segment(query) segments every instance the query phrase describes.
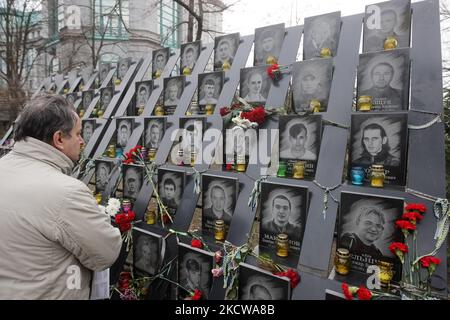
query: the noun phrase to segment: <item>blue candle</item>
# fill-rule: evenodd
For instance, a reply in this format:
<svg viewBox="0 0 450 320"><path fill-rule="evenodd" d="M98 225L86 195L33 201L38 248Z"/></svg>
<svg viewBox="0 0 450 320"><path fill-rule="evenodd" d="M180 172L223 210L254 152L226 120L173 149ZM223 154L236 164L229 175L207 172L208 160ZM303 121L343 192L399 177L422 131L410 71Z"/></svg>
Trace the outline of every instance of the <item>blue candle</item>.
<svg viewBox="0 0 450 320"><path fill-rule="evenodd" d="M365 173L363 168L361 167L353 167L351 170L351 183L355 185L363 185L364 181L364 177Z"/></svg>

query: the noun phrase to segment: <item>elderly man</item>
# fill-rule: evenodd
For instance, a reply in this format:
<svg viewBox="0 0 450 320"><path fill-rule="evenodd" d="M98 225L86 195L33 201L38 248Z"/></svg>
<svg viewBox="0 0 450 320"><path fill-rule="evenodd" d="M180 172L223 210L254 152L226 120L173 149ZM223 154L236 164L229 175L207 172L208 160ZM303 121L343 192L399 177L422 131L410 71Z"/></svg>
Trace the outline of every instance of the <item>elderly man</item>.
<svg viewBox="0 0 450 320"><path fill-rule="evenodd" d="M73 108L62 96L48 95L40 95L26 105L15 125L14 138L16 142L12 151L0 160L0 228L4 241L0 242L0 299L89 299L91 272L104 270L112 265L118 257L122 242L119 230L111 226L108 216L100 211L90 190L85 184L69 175L80 154L80 147L83 142L81 135L81 121Z"/></svg>

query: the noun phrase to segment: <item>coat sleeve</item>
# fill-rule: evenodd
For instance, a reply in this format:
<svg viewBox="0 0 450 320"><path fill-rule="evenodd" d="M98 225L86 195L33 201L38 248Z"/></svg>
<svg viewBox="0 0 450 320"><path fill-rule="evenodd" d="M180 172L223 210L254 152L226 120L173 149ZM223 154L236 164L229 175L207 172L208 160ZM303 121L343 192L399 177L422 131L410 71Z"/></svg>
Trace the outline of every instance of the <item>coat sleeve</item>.
<svg viewBox="0 0 450 320"><path fill-rule="evenodd" d="M82 182L77 181L77 186L72 188L66 192L66 196L60 211L56 216L56 238L62 246L75 255L82 265L91 270L96 271L101 271L111 266L116 260L120 252L122 241L120 231L111 225L109 216L101 212L90 191Z"/></svg>

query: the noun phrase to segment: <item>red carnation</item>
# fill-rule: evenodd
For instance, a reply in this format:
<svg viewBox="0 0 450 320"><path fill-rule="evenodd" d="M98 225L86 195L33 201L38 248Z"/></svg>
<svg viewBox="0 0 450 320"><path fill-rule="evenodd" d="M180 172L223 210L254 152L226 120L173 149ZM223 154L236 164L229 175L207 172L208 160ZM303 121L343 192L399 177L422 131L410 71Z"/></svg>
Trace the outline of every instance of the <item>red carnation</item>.
<svg viewBox="0 0 450 320"><path fill-rule="evenodd" d="M123 161L124 164L133 164L134 160L133 162L133 159L129 158Z"/></svg>
<svg viewBox="0 0 450 320"><path fill-rule="evenodd" d="M292 269L290 269L284 272L279 272L275 273L275 275L280 276L284 276L289 278L290 280L290 284L291 288L295 288L299 283L300 281L300 277L296 271Z"/></svg>
<svg viewBox="0 0 450 320"><path fill-rule="evenodd" d="M372 298L372 294L370 290L369 290L363 286L360 286L359 290L357 291L357 295L359 300L370 300Z"/></svg>
<svg viewBox="0 0 450 320"><path fill-rule="evenodd" d="M260 126L263 122L264 123L266 113L264 107L258 106L260 107L255 107L252 111L242 112L241 114L241 118L249 120L249 121L258 123Z"/></svg>
<svg viewBox="0 0 450 320"><path fill-rule="evenodd" d="M220 108L220 114L222 117L226 115L230 112L228 108L229 107L224 107Z"/></svg>
<svg viewBox="0 0 450 320"><path fill-rule="evenodd" d="M419 213L415 211L408 211L403 214L402 219L410 220L414 225L417 220L419 221L423 219L423 216Z"/></svg>
<svg viewBox="0 0 450 320"><path fill-rule="evenodd" d="M121 232L125 232L131 229L131 223L127 222L121 224L119 224L119 228Z"/></svg>
<svg viewBox="0 0 450 320"><path fill-rule="evenodd" d="M133 221L135 219L135 215L134 211L129 211L127 214L128 221Z"/></svg>
<svg viewBox="0 0 450 320"><path fill-rule="evenodd" d="M397 220L395 223L395 225L399 228L403 230L416 230L416 226L410 222L405 220Z"/></svg>
<svg viewBox="0 0 450 320"><path fill-rule="evenodd" d="M226 170L229 171L233 170L233 164L226 164Z"/></svg>
<svg viewBox="0 0 450 320"><path fill-rule="evenodd" d="M202 242L200 240L196 239L192 239L191 244L191 246L195 248L200 248L200 250L203 246Z"/></svg>
<svg viewBox="0 0 450 320"><path fill-rule="evenodd" d="M121 223L125 222L126 218L125 214L123 213L118 213L120 214L116 214L115 217L115 222L120 225Z"/></svg>
<svg viewBox="0 0 450 320"><path fill-rule="evenodd" d="M279 70L279 65L276 63L274 63L267 68L267 73L269 77L273 80L279 80L281 76L280 69Z"/></svg>
<svg viewBox="0 0 450 320"><path fill-rule="evenodd" d="M202 292L200 290L196 289L195 289L194 293L191 297L190 300L200 300L202 296Z"/></svg>
<svg viewBox="0 0 450 320"><path fill-rule="evenodd" d="M417 211L423 213L425 213L427 209L426 210L426 206L424 204L414 203L410 203L412 204L408 204L405 208L405 210L410 211Z"/></svg>
<svg viewBox="0 0 450 320"><path fill-rule="evenodd" d="M406 244L399 242L394 242L389 246L389 250L393 253L396 254L397 251L399 251L403 253L407 253L408 251L408 246Z"/></svg>
<svg viewBox="0 0 450 320"><path fill-rule="evenodd" d="M435 266L440 264L441 262L442 261L438 258L433 256L425 256L420 259L421 266L425 268L435 267Z"/></svg>
<svg viewBox="0 0 450 320"><path fill-rule="evenodd" d="M349 287L346 283L342 283L342 289L346 299L349 300L353 300L353 295L351 293L349 289Z"/></svg>

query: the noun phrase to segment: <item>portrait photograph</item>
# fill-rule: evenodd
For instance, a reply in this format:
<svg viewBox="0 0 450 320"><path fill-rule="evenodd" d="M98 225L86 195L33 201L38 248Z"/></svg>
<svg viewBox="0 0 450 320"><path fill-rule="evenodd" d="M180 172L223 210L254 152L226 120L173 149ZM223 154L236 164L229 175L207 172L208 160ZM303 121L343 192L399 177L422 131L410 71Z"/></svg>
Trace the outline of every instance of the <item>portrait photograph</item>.
<svg viewBox="0 0 450 320"><path fill-rule="evenodd" d="M117 136L116 141L117 141L116 145L118 148L122 148L124 150L126 146L134 128L134 119L130 118L116 118L116 138Z"/></svg>
<svg viewBox="0 0 450 320"><path fill-rule="evenodd" d="M82 137L84 141L84 143L86 146L89 142L95 130L96 126L96 120L94 119L90 119L88 120L82 120Z"/></svg>
<svg viewBox="0 0 450 320"><path fill-rule="evenodd" d="M180 74L183 75L183 69L185 68L189 68L192 72L195 66L201 50L201 42L200 40L192 42L181 44L181 63Z"/></svg>
<svg viewBox="0 0 450 320"><path fill-rule="evenodd" d="M82 92L82 108L86 110L90 105L93 99L94 95L94 90L87 90Z"/></svg>
<svg viewBox="0 0 450 320"><path fill-rule="evenodd" d="M145 133L144 134L144 142L143 144L147 150L154 149L158 149L161 141L164 135L166 126L166 117L149 117L144 120Z"/></svg>
<svg viewBox="0 0 450 320"><path fill-rule="evenodd" d="M260 223L260 236L259 238L260 252L267 252L271 253L275 251L275 243L278 234L285 234L288 236L289 250L289 255L299 256L307 217L308 197L308 188L304 187L266 182L261 182Z"/></svg>
<svg viewBox="0 0 450 320"><path fill-rule="evenodd" d="M223 130L223 156L224 156L223 160L225 164L236 164L238 156L240 158L245 157L248 161L249 155L253 152L257 152L258 138L258 130L252 129L243 129L242 127L231 122L227 123L224 119Z"/></svg>
<svg viewBox="0 0 450 320"><path fill-rule="evenodd" d="M220 71L215 72L199 74L198 79L199 88L198 89L198 98L200 109L204 114L205 105L210 105L215 106L217 103L223 86L224 78L224 72Z"/></svg>
<svg viewBox="0 0 450 320"><path fill-rule="evenodd" d="M362 167L365 171L365 181L369 186L372 164L379 164L383 165L385 173L384 184L405 185L406 179L408 132L407 128L408 120L408 116L407 112L400 112L392 113L352 114L351 121L351 128L349 158L349 167L348 176L351 181L351 169L354 167Z"/></svg>
<svg viewBox="0 0 450 320"><path fill-rule="evenodd" d="M179 243L178 246L178 282L182 287L177 287L178 294L177 295L179 300L183 300L191 295L183 288L193 292L199 289L202 293L201 300L208 300L210 291L212 286L213 278L211 270L214 268L215 264L214 257L214 253L200 249L192 247L190 245Z"/></svg>
<svg viewBox="0 0 450 320"><path fill-rule="evenodd" d="M175 109L179 102L179 100L183 92L185 84L185 76L176 76L178 77L164 78L164 101L165 113L169 115L174 113Z"/></svg>
<svg viewBox="0 0 450 320"><path fill-rule="evenodd" d="M130 66L132 61L130 57L126 58L124 58L119 60L117 64L117 78L123 80Z"/></svg>
<svg viewBox="0 0 450 320"><path fill-rule="evenodd" d="M242 262L239 264L238 275L239 284L238 289L238 300L252 300L256 301L267 300L290 300L291 290L290 283L290 279L286 277L282 277L274 275L272 273L255 266Z"/></svg>
<svg viewBox="0 0 450 320"><path fill-rule="evenodd" d="M163 247L164 241L161 236L140 228L133 227L132 233L133 239L133 269L136 276L151 276L157 274L161 266L163 259L164 248Z"/></svg>
<svg viewBox="0 0 450 320"><path fill-rule="evenodd" d="M408 48L371 53L361 54L359 59L358 72L358 83L357 87L358 97L365 96L370 96L372 99L372 110L377 111L399 111L408 109L409 99L410 57Z"/></svg>
<svg viewBox="0 0 450 320"><path fill-rule="evenodd" d="M150 96L153 89L153 80L150 80L146 81L136 82L135 87L135 107L136 111L140 108L144 108Z"/></svg>
<svg viewBox="0 0 450 320"><path fill-rule="evenodd" d="M111 87L106 87L101 89L100 103L101 107L102 110L106 110L106 109L110 103L114 94L114 87L110 86Z"/></svg>
<svg viewBox="0 0 450 320"><path fill-rule="evenodd" d="M336 55L338 47L341 24L341 11L305 18L304 29L304 38L303 43L304 55L303 59L307 60L315 58L321 58L321 49L329 49L332 57Z"/></svg>
<svg viewBox="0 0 450 320"><path fill-rule="evenodd" d="M225 238L231 222L238 195L238 179L236 178L222 176L210 174L202 174L202 234L214 237L214 228L216 220L223 220L225 227Z"/></svg>
<svg viewBox="0 0 450 320"><path fill-rule="evenodd" d="M269 57L273 57L278 61L279 56L284 38L285 32L285 24L283 23L268 26L255 29L254 52L254 66L260 66L269 64L267 60Z"/></svg>
<svg viewBox="0 0 450 320"><path fill-rule="evenodd" d="M176 215L176 212L181 201L183 195L185 182L185 172L171 169L164 169L158 168L158 193L162 202L167 208L168 213L170 214L173 219ZM157 216L160 218L160 215Z"/></svg>
<svg viewBox="0 0 450 320"><path fill-rule="evenodd" d="M144 169L142 166L129 164L125 164L122 166L123 186L123 197L134 201L137 199L139 192L142 187L144 180Z"/></svg>
<svg viewBox="0 0 450 320"><path fill-rule="evenodd" d="M152 60L152 72L153 78L156 78L156 74L158 71L160 75L161 75L169 59L170 53L170 48L164 48L156 50L153 51Z"/></svg>
<svg viewBox="0 0 450 320"><path fill-rule="evenodd" d="M106 190L106 188L109 182L110 175L113 167L113 163L112 161L100 160L95 160L95 169L96 193L100 193Z"/></svg>
<svg viewBox="0 0 450 320"><path fill-rule="evenodd" d="M174 150L183 150L183 161L186 165L190 165L191 161L191 152L195 152L196 155L199 155L202 147L203 139L203 134L206 129L205 125L206 125L205 117L199 116L188 116L184 117L179 117L179 127L181 131L181 137L176 145L175 144Z"/></svg>
<svg viewBox="0 0 450 320"><path fill-rule="evenodd" d="M77 92L73 92L75 93L69 93L65 95L66 99L70 104L74 105L76 100L77 100L78 96Z"/></svg>
<svg viewBox="0 0 450 320"><path fill-rule="evenodd" d="M234 60L234 58L238 48L240 40L240 33L232 33L234 34L229 34L221 36L215 37L214 56L214 70L222 70L224 62L228 62L231 66Z"/></svg>
<svg viewBox="0 0 450 320"><path fill-rule="evenodd" d="M287 166L286 174L292 178L294 164L299 161L305 161L305 178L314 178L319 154L322 130L322 116L316 114L307 116L289 115L286 116L280 115L279 120L279 160L285 162Z"/></svg>
<svg viewBox="0 0 450 320"><path fill-rule="evenodd" d="M99 67L99 86L101 86L103 82L106 78L111 68L111 64L109 63L101 63Z"/></svg>
<svg viewBox="0 0 450 320"><path fill-rule="evenodd" d="M247 103L261 104L265 104L267 99L270 87L271 81L267 73L267 67L265 66L256 67L244 68L240 70L240 97L244 99Z"/></svg>
<svg viewBox="0 0 450 320"><path fill-rule="evenodd" d="M401 265L400 261L389 249L389 245L393 242L403 242L403 237L401 229L395 227L395 221L402 217L404 206L404 199L374 196L347 192L342 192L339 211L338 234L337 247L349 249L351 261L351 269L365 274L369 265L376 265L381 261L389 262L394 264L394 280L401 280Z"/></svg>
<svg viewBox="0 0 450 320"><path fill-rule="evenodd" d="M404 48L410 46L411 20L411 0L394 0L373 4L366 6L363 33L363 52L383 51L385 40L389 37L393 37L397 42L397 48Z"/></svg>
<svg viewBox="0 0 450 320"><path fill-rule="evenodd" d="M332 79L333 65L333 58L324 58L322 59L315 59L306 61L302 61L294 63L292 72L293 76L292 85L294 109L296 113L302 113L311 110L311 100L317 100L320 104L320 112L325 112L327 109Z"/></svg>

